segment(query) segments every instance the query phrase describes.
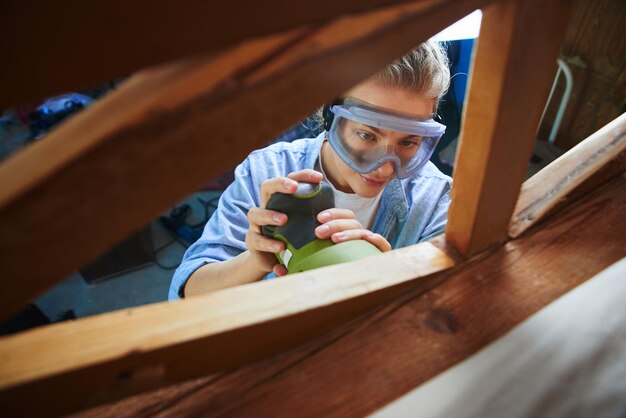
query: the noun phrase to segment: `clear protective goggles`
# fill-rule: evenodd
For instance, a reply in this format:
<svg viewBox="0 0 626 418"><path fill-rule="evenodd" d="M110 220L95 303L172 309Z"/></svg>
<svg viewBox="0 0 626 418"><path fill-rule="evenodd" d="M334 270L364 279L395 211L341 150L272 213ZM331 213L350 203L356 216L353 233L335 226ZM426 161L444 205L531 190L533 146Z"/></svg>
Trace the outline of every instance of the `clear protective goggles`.
<svg viewBox="0 0 626 418"><path fill-rule="evenodd" d="M403 179L415 174L428 162L445 130L446 126L431 119L422 120L412 117L395 114L354 99L346 99L340 104L331 105L327 110L325 116L329 142L333 149L348 166L362 174L370 173L389 161L394 163L397 177Z"/></svg>

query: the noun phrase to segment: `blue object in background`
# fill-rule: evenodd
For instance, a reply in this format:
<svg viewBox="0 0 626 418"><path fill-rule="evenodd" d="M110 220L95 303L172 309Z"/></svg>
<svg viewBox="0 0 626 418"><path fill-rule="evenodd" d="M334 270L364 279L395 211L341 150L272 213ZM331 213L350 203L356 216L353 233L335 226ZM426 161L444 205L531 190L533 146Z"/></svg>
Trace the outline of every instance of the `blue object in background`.
<svg viewBox="0 0 626 418"><path fill-rule="evenodd" d="M474 39L465 39L454 42L458 42L459 51L451 71L454 78L452 85L454 98L459 108L462 109L467 89L471 59L473 49L475 41Z"/></svg>
<svg viewBox="0 0 626 418"><path fill-rule="evenodd" d="M47 131L55 125L70 115L88 106L93 103L93 99L88 96L76 93L71 93L51 98L47 100L29 115L30 126L32 133L32 139L40 138Z"/></svg>

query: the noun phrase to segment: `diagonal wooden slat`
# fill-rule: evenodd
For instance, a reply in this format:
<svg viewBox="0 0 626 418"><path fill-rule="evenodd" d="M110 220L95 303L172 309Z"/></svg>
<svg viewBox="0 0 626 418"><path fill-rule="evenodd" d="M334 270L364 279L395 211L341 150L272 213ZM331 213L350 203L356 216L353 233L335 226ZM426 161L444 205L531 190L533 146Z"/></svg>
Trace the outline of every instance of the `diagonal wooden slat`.
<svg viewBox="0 0 626 418"><path fill-rule="evenodd" d="M517 238L532 226L539 222L559 205L563 205L576 189L583 184L586 188L597 187L609 177L626 169L626 112L550 164L546 170L542 170L523 184L509 231L509 237ZM611 170L592 184L588 184L595 175L607 169ZM615 167L607 165L615 160Z"/></svg>
<svg viewBox="0 0 626 418"><path fill-rule="evenodd" d="M22 104L55 94L104 83L117 77L125 76L141 68L174 60L186 56L218 51L250 38L281 32L309 24L316 24L339 15L369 11L407 2L406 0L328 1L289 3L278 0L267 0L260 2L187 2L178 4L163 0L125 2L121 0L86 2L63 0L52 2L5 0L0 3L0 48L3 52L4 65L0 66L0 110L9 105ZM422 0L425 5L433 0Z"/></svg>
<svg viewBox="0 0 626 418"><path fill-rule="evenodd" d="M57 415L211 372L235 367L286 349L401 293L406 288L413 285L430 286L437 277L433 274L453 267L454 260L430 243L422 243L414 246L349 263L224 290L172 303L165 302L49 326L0 339L0 416L44 416Z"/></svg>
<svg viewBox="0 0 626 418"><path fill-rule="evenodd" d="M536 0L508 0L485 7L479 39L477 43L459 149L457 154L446 236L464 255L472 255L506 240L510 221L531 154L542 106L546 99L554 73L555 61L564 35L571 2L567 0L542 1Z"/></svg>
<svg viewBox="0 0 626 418"><path fill-rule="evenodd" d="M24 303L89 261L222 171L244 158L249 151L264 144L275 134L309 113L316 107L401 55L429 36L485 3L481 0L468 0L454 3L442 1L420 2L356 16L341 18L315 29L300 29L284 34L244 43L213 58L192 60L138 74L117 91L62 125L48 136L0 166L0 278L11 283L0 295L0 318L5 317Z"/></svg>

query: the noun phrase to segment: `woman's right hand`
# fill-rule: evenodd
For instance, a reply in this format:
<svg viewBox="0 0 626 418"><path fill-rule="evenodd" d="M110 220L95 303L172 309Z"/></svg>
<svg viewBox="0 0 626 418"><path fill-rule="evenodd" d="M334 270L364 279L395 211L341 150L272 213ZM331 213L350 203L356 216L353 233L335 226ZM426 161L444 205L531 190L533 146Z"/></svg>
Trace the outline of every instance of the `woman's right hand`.
<svg viewBox="0 0 626 418"><path fill-rule="evenodd" d="M260 189L261 201L260 207L251 208L248 213L249 228L245 238L246 245L250 253L252 262L258 267L262 274L266 274L272 271L279 276L287 274L286 267L278 263L274 254L285 250L284 243L264 236L261 231L262 225L284 225L287 221L287 216L283 213L266 209L267 203L272 195L278 192L292 195L297 189L299 182L319 183L323 177L321 173L310 169L305 169L290 174L286 177L276 177L263 182Z"/></svg>

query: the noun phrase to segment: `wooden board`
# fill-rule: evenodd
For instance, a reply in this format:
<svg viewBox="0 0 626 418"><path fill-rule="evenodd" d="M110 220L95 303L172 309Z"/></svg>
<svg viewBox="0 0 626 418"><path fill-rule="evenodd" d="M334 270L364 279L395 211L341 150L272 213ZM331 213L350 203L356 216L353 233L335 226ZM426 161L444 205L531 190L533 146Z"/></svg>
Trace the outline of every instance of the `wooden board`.
<svg viewBox="0 0 626 418"><path fill-rule="evenodd" d="M486 0L472 0L450 3L441 0L415 3L351 17L343 17L326 24L244 43L209 59L195 59L137 74L121 88L51 132L47 137L0 165L0 277L11 284L0 295L0 318L6 317L24 303L105 251L218 174L240 161L253 149L265 145L270 138L310 113L318 106L412 48L429 36L483 4Z"/></svg>
<svg viewBox="0 0 626 418"><path fill-rule="evenodd" d="M405 295L373 313L296 349L267 360L201 381L190 382L194 388L177 386L152 394L146 394L77 415L83 417L104 417L119 413L124 417L136 416L145 410L158 411L160 417L251 416L262 414L266 416L364 416L378 409L476 352L546 305L626 255L626 219L623 215L626 210L626 176L615 178L585 198L519 239L508 243L493 253L451 272L449 280L425 293L407 291Z"/></svg>
<svg viewBox="0 0 626 418"><path fill-rule="evenodd" d="M468 98L456 161L446 236L464 255L472 255L506 240L509 224L526 171L542 109L550 88L558 52L568 20L569 0L558 0L547 2L536 0L526 1L508 0L485 7L471 75Z"/></svg>
<svg viewBox="0 0 626 418"><path fill-rule="evenodd" d="M144 67L163 63L187 56L219 51L250 38L285 31L305 25L314 25L339 15L362 12L405 2L400 0L334 1L323 0L312 3L288 3L276 0L266 0L262 2L189 2L178 4L163 0L125 2L121 0L112 0L104 2L77 2L70 0L58 0L52 3L34 1L4 0L0 5L0 46L7 60L0 68L0 110L10 105L25 104L51 95L104 84L115 78L126 76ZM421 0L424 5L433 1Z"/></svg>
<svg viewBox="0 0 626 418"><path fill-rule="evenodd" d="M607 165L613 160L622 159L615 166L615 171L620 172L624 170L624 154L626 150L626 113L625 113L563 155L523 184L511 223L508 236L515 238L519 236L542 219L559 205L563 204L577 188L584 184L587 188L600 185L599 180L590 184L589 179L598 173L612 167ZM604 180L615 173L612 168L606 175L597 179Z"/></svg>
<svg viewBox="0 0 626 418"><path fill-rule="evenodd" d="M626 258L623 258L549 304L481 351L437 376L373 414L370 418L391 418L419 416L423 418L461 417L466 418L507 417L530 418L538 417L565 418L577 417L614 418L623 415L626 390L626 306L624 299L626 291Z"/></svg>
<svg viewBox="0 0 626 418"><path fill-rule="evenodd" d="M354 262L224 290L176 302L167 302L56 324L0 339L0 415L48 416L61 414L171 383L234 367L282 351L397 295L416 279L423 286L432 286L439 277L433 274L453 267L454 261L430 243L423 243ZM63 393L72 393L69 399Z"/></svg>

